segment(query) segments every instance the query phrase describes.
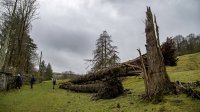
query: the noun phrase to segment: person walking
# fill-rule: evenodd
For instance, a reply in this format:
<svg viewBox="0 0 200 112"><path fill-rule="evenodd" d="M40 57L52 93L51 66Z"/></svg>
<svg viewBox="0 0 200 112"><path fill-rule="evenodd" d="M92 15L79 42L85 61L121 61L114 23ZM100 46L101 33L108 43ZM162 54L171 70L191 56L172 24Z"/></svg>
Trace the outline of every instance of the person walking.
<svg viewBox="0 0 200 112"><path fill-rule="evenodd" d="M56 83L56 78L54 78L52 77L53 89L54 91Z"/></svg>
<svg viewBox="0 0 200 112"><path fill-rule="evenodd" d="M31 90L33 87L33 85L35 82L36 81L33 75L32 76L32 77L30 81Z"/></svg>
<svg viewBox="0 0 200 112"><path fill-rule="evenodd" d="M19 73L16 78L16 83L15 88L20 90L20 89L22 85L22 79Z"/></svg>

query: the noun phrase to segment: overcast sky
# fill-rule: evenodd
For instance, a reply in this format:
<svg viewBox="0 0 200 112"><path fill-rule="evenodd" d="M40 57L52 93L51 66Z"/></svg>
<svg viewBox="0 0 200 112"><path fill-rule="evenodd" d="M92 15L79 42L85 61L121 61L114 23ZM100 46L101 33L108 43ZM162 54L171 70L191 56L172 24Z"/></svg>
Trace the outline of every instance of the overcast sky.
<svg viewBox="0 0 200 112"><path fill-rule="evenodd" d="M92 52L95 48L95 43L100 34L105 30L112 36L113 43L111 44L118 46L119 56L121 58L121 62L129 60L134 58L138 56L138 53L136 49L140 48L143 53L146 52L144 47L145 43L145 23L144 25L145 18L146 6L150 6L153 12L157 17L157 21L160 29L160 33L161 43L165 40L167 36L175 36L179 34L186 36L191 33L200 34L200 0L38 0L40 6L38 10L40 19L34 21L32 29L31 34L35 42L38 46L38 52L43 50L43 58L46 63L50 62L55 73L56 72L61 72L70 70L79 73L83 74L90 69L86 69L88 63L85 62L84 59L92 59Z"/></svg>

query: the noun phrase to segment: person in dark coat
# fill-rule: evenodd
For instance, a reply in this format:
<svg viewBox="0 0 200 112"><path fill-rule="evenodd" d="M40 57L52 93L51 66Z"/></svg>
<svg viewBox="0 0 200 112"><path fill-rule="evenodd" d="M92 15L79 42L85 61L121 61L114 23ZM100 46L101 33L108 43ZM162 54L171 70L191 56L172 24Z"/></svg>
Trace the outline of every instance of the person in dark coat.
<svg viewBox="0 0 200 112"><path fill-rule="evenodd" d="M56 83L56 79L52 77L53 89L54 91Z"/></svg>
<svg viewBox="0 0 200 112"><path fill-rule="evenodd" d="M35 82L36 81L33 75L32 76L32 77L30 81L31 89L33 88L33 85Z"/></svg>
<svg viewBox="0 0 200 112"><path fill-rule="evenodd" d="M16 89L20 89L22 85L22 79L19 73L16 78L16 86L15 84Z"/></svg>

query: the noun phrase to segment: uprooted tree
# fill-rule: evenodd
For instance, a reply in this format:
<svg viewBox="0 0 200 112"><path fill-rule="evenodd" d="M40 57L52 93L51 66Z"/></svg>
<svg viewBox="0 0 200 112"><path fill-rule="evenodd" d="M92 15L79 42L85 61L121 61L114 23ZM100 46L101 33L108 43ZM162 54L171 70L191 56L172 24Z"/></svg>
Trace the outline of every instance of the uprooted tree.
<svg viewBox="0 0 200 112"><path fill-rule="evenodd" d="M139 49L140 57L123 63L113 65L109 67L93 72L91 72L83 76L73 79L66 83L61 84L59 88L71 90L79 92L87 92L98 93L93 97L96 99L102 99L115 98L123 93L123 87L120 81L117 79L118 77L135 76L143 74L145 87L145 93L144 98L148 100L157 102L161 101L164 94L172 93L176 94L180 93L184 93L194 98L200 99L200 92L196 90L193 90L190 84L181 83L180 81L175 82L171 82L169 77L166 71L164 60L161 50L159 39L159 31L155 16L153 17L150 7L147 7L146 18L147 16L146 22L146 26L145 30L146 34L146 40L147 46L146 44L147 53L144 55L142 55ZM193 86L200 86L200 82L198 81L192 85Z"/></svg>
<svg viewBox="0 0 200 112"><path fill-rule="evenodd" d="M132 60L129 61L121 64L117 63L119 59L117 55L116 47L111 46L111 41L110 37L105 30L102 35L101 33L99 40L98 38L97 43L97 45L96 43L97 48L94 52L94 56L93 60L88 60L93 62L94 66L91 71L87 74L71 80L67 83L61 85L60 88L81 92L98 93L94 95L93 99L105 99L114 98L124 93L124 90L120 79L118 78L121 77L131 76L140 75L141 73L141 68L142 67L138 66L140 62L139 58ZM145 56L146 55L142 56L145 57Z"/></svg>
<svg viewBox="0 0 200 112"><path fill-rule="evenodd" d="M91 72L83 76L73 79L66 83L61 84L60 87L60 88L74 91L79 92L83 92L96 93L93 98L96 99L105 99L114 98L122 94L123 94L123 87L120 80L117 78L120 77L133 76L137 76L141 74L141 67L137 65L140 65L140 58L135 58L137 59L132 60L119 64L114 65L108 68L105 68L99 71L95 72Z"/></svg>

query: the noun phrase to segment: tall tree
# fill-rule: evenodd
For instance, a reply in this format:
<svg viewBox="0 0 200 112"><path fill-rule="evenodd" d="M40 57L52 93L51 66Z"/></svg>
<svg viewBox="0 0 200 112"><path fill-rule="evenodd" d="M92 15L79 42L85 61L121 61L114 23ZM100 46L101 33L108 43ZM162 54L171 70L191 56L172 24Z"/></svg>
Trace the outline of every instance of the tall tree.
<svg viewBox="0 0 200 112"><path fill-rule="evenodd" d="M51 78L53 75L53 71L50 63L48 63L45 74L45 79L47 80L51 79Z"/></svg>
<svg viewBox="0 0 200 112"><path fill-rule="evenodd" d="M40 77L43 79L41 80L45 80L46 66L44 59L40 64L39 66L40 70Z"/></svg>
<svg viewBox="0 0 200 112"><path fill-rule="evenodd" d="M42 63L42 55L43 57L42 52L41 50L39 60L39 71L38 69L39 76L42 76L42 65L41 67Z"/></svg>
<svg viewBox="0 0 200 112"><path fill-rule="evenodd" d="M23 54L23 56L25 60L23 61L24 65L23 67L24 71L24 72L29 74L31 72L35 71L34 67L36 63L37 59L37 57L38 57L36 52L37 46L33 41L32 37L31 39L29 35L27 35L28 37L26 38L25 47L23 51L24 56Z"/></svg>
<svg viewBox="0 0 200 112"><path fill-rule="evenodd" d="M21 67L23 64L24 63L22 59L21 58L23 55L24 46L23 46L25 42L26 38L25 33L28 32L29 32L31 23L32 20L35 19L36 9L37 11L37 5L36 0L20 0L23 2L20 2L19 7L19 15L21 18L21 24L19 26L20 28L18 38L18 45L16 61L16 66L18 70L19 71L23 71L23 68Z"/></svg>
<svg viewBox="0 0 200 112"><path fill-rule="evenodd" d="M165 91L169 89L170 84L170 80L166 71L164 60L161 50L159 40L158 26L156 20L156 18L153 19L153 16L150 7L147 7L146 18L146 26L145 30L146 34L147 50L147 61L148 65L147 72L144 76L145 87L146 95L147 99L152 100L159 101Z"/></svg>
<svg viewBox="0 0 200 112"><path fill-rule="evenodd" d="M12 32L14 32L13 28L14 24L13 22L16 12L16 11L18 0L13 1L11 0L3 0L1 3L1 7L5 7L5 11L1 16L1 20L3 21L1 27L1 39L0 56L0 61L1 59L0 68L3 72L4 71L6 67L5 62L7 61L5 61L8 56L9 52L9 48L10 42L12 38L11 39Z"/></svg>
<svg viewBox="0 0 200 112"><path fill-rule="evenodd" d="M120 58L116 55L118 54L117 50L117 46L112 46L111 43L112 43L111 36L110 37L106 31L103 31L103 32L97 40L96 43L96 50L93 51L94 56L92 60L90 60L88 61L92 61L94 66L92 68L93 73L95 71L96 71L106 68L115 64L119 62L120 60Z"/></svg>
<svg viewBox="0 0 200 112"><path fill-rule="evenodd" d="M35 19L36 9L37 11L37 5L36 0L3 0L3 6L5 7L5 11L1 17L2 19L3 17L3 26L1 29L1 35L4 39L1 42L2 49L0 51L2 52L3 56L1 56L3 61L1 64L3 66L1 67L3 71L8 69L9 68L15 68L17 72L28 72L31 70L27 69L27 65L30 68L30 66L34 64L32 60L34 56L36 56L35 50L37 47L36 45L31 38L29 34L31 26L31 22Z"/></svg>

